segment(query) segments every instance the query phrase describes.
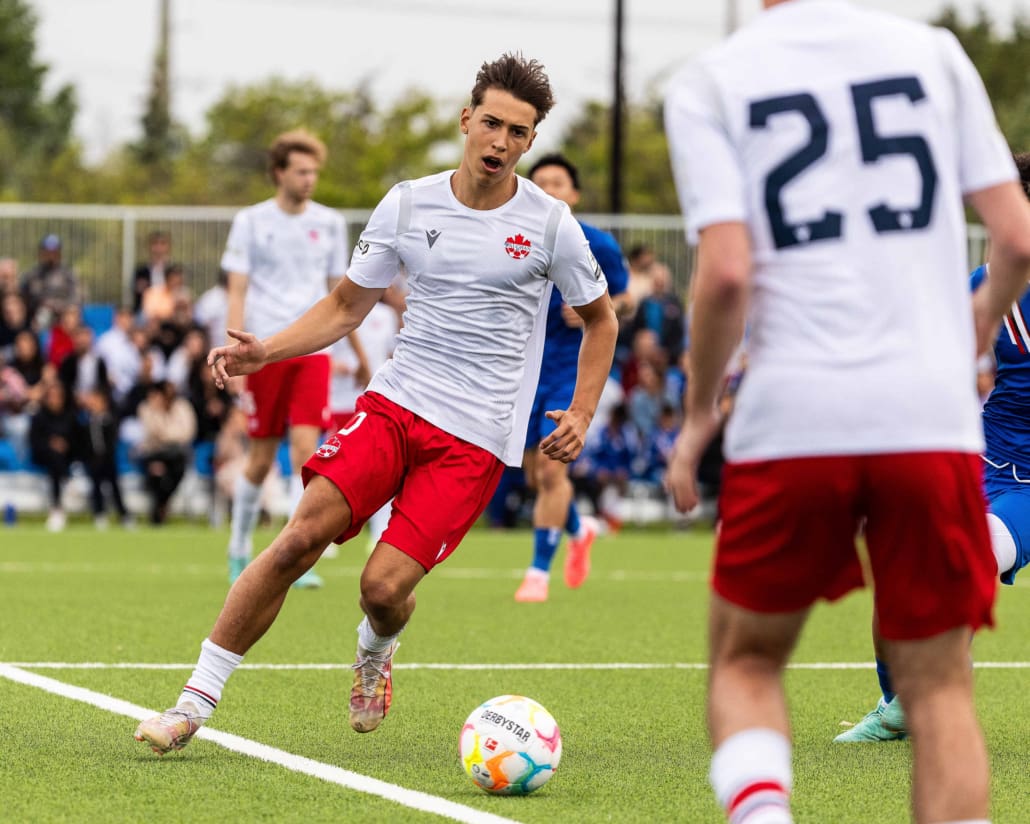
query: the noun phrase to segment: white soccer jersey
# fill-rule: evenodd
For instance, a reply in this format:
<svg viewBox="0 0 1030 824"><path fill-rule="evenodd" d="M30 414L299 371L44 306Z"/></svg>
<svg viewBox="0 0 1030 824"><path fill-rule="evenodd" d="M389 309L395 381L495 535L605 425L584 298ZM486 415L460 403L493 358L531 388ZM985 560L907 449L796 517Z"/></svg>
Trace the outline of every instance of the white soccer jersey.
<svg viewBox="0 0 1030 824"><path fill-rule="evenodd" d="M369 368L373 374L391 357L399 328L399 320L396 310L380 302L374 305L359 327L357 331ZM357 399L364 390L356 381L354 375L339 375L333 374L331 386L330 408L334 413L353 411ZM353 370L360 364L347 336L332 345L331 354L333 362L343 362Z"/></svg>
<svg viewBox="0 0 1030 824"><path fill-rule="evenodd" d="M588 247L585 236L566 206L521 177L515 196L497 210L474 210L457 201L450 186L451 171L396 185L377 206L354 251L348 275L359 286L387 288L402 262L409 276L406 311L394 355L375 375L368 390L378 392L451 434L487 450L510 465L519 465L542 351L543 323L552 282L558 286L569 305L584 305L604 295L608 286Z"/></svg>
<svg viewBox="0 0 1030 824"><path fill-rule="evenodd" d="M327 278L341 278L346 268L346 251L349 245L345 222L336 211L310 201L302 213L294 215L283 212L273 198L240 211L234 218L221 264L225 270L246 275L248 279L244 308L244 329L262 339L280 331L296 320L328 293Z"/></svg>
<svg viewBox="0 0 1030 824"><path fill-rule="evenodd" d="M1016 178L1014 166L977 73L951 33L833 0L797 0L774 7L674 77L666 101L666 122L674 171L690 234L718 222L744 221L750 230L755 268L749 318L748 366L728 428L726 453L734 461L795 456L941 450L977 451L983 446L975 387L974 339L968 285L962 195Z"/></svg>

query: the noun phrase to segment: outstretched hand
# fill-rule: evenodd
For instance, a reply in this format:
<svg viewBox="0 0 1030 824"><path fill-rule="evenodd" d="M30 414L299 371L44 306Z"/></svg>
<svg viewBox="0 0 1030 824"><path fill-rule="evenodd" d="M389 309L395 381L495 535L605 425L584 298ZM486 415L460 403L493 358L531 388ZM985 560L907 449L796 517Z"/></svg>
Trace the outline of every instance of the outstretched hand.
<svg viewBox="0 0 1030 824"><path fill-rule="evenodd" d="M586 431L591 419L579 412L571 410L546 411L545 416L557 424L557 428L540 443L540 449L548 458L566 463L570 463L576 459L582 451L585 441Z"/></svg>
<svg viewBox="0 0 1030 824"><path fill-rule="evenodd" d="M253 334L239 330L227 329L227 335L238 342L211 349L206 362L211 368L215 384L221 389L226 387L230 377L251 374L264 367L267 357L267 353L263 342Z"/></svg>

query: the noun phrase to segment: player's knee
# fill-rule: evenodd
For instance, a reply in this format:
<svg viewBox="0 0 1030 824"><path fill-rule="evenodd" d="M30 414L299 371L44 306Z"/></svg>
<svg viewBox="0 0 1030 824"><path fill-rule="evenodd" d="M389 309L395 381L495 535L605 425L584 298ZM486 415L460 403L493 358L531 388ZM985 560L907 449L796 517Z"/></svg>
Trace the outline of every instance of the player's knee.
<svg viewBox="0 0 1030 824"><path fill-rule="evenodd" d="M536 485L541 492L549 492L570 484L568 477L568 466L562 462L546 459L537 462Z"/></svg>
<svg viewBox="0 0 1030 824"><path fill-rule="evenodd" d="M278 570L285 573L300 568L310 567L325 548L328 540L321 537L321 531L313 524L293 519L284 529L277 540L273 557Z"/></svg>
<svg viewBox="0 0 1030 824"><path fill-rule="evenodd" d="M408 595L407 589L398 581L383 578L375 579L363 577L361 584L361 598L362 606L368 611L374 613L378 611L395 609L403 603Z"/></svg>

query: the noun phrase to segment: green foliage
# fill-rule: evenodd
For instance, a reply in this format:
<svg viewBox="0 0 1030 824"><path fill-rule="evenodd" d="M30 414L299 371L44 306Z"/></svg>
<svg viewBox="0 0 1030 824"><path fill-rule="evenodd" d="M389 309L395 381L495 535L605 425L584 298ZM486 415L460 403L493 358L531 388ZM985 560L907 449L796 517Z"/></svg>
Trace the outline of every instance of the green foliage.
<svg viewBox="0 0 1030 824"><path fill-rule="evenodd" d="M980 7L971 22L964 22L953 7L948 7L933 22L953 32L977 68L993 103L999 124L1013 151L1030 151L1030 18L1023 13L1016 14L1011 31L1004 35L1000 34L985 9Z"/></svg>
<svg viewBox="0 0 1030 824"><path fill-rule="evenodd" d="M45 97L43 87L48 67L36 60L36 16L24 0L0 0L0 131L0 193L6 198L25 198L25 194L31 191L34 178L48 174L51 163L69 148L72 125L76 111L75 90L69 85L62 86L49 99Z"/></svg>
<svg viewBox="0 0 1030 824"><path fill-rule="evenodd" d="M663 125L661 100L649 99L644 104L628 104L624 128L623 186L623 211L632 214L654 213L661 214L677 213L679 209L672 177ZM606 103L590 102L568 129L563 138L561 149L580 169L582 196L579 212L610 212L609 183L610 179L611 109Z"/></svg>

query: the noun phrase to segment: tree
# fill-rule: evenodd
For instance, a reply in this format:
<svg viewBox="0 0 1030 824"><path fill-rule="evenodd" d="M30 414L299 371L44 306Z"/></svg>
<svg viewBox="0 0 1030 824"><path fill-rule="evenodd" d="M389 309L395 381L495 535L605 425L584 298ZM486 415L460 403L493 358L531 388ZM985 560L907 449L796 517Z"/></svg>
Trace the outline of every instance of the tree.
<svg viewBox="0 0 1030 824"><path fill-rule="evenodd" d="M1005 37L1000 36L984 8L979 8L971 24L963 22L954 7L948 7L933 22L952 31L970 57L980 74L993 103L999 124L1014 151L1030 151L1030 18L1020 13L1015 16L1010 34Z"/></svg>
<svg viewBox="0 0 1030 824"><path fill-rule="evenodd" d="M0 191L5 197L22 198L31 192L33 178L44 173L48 164L72 147L71 132L77 106L73 86L63 85L48 99L44 96L43 87L48 67L36 60L36 16L24 0L0 0L0 130L0 144L7 150L0 154Z"/></svg>
<svg viewBox="0 0 1030 824"><path fill-rule="evenodd" d="M167 179L168 165L180 143L171 112L170 21L170 0L161 0L159 33L146 109L141 120L143 131L142 139L133 147L141 163L152 167L157 178Z"/></svg>
<svg viewBox="0 0 1030 824"><path fill-rule="evenodd" d="M679 208L672 177L663 125L662 102L653 98L642 104L628 104L626 109L625 150L623 172L624 191L623 206L626 213L670 214L678 212ZM561 149L577 166L580 172L582 196L578 209L582 212L605 212L608 208L609 157L611 144L610 123L610 105L590 101L563 134Z"/></svg>

